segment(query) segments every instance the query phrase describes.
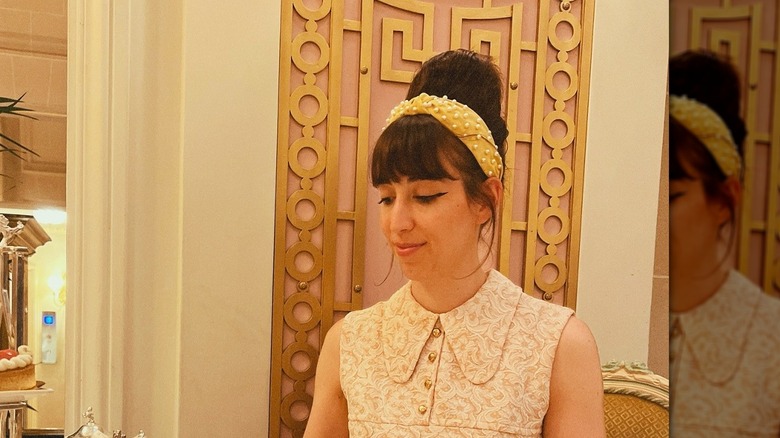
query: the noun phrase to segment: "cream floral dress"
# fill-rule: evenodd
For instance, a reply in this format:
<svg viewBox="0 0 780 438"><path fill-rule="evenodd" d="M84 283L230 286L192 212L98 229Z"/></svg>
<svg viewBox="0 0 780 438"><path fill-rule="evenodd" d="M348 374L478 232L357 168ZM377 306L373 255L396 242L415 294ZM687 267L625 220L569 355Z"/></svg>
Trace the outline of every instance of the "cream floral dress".
<svg viewBox="0 0 780 438"><path fill-rule="evenodd" d="M491 271L486 282L469 301L447 313L439 314L429 312L415 301L407 284L386 301L364 310L350 313L344 320L340 342L340 373L342 389L347 399L350 437L537 437L541 435L542 425L549 401L551 366L562 330L573 310L528 296L516 285L496 271Z"/></svg>
<svg viewBox="0 0 780 438"><path fill-rule="evenodd" d="M780 437L780 300L765 294L755 285L737 271L732 271L717 293L695 309L682 313L672 313L670 321L671 407L671 422L672 436L676 438L695 437Z"/></svg>

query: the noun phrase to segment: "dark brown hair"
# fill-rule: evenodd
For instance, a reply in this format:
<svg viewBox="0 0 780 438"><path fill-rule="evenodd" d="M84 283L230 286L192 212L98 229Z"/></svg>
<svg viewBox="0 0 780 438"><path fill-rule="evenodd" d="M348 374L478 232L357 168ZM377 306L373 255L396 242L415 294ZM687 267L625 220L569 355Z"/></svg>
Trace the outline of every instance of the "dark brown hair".
<svg viewBox="0 0 780 438"><path fill-rule="evenodd" d="M747 133L744 122L740 115L740 81L738 72L729 59L705 50L697 50L682 53L671 58L669 70L669 91L671 95L686 96L706 105L721 117L731 133L739 153ZM724 184L727 178L706 146L671 115L669 121L669 138L670 180L691 179L701 180L708 199L728 206L731 213L730 223L736 219L736 201L731 195Z"/></svg>
<svg viewBox="0 0 780 438"><path fill-rule="evenodd" d="M411 82L406 98L410 99L422 93L441 97L445 95L467 105L481 117L491 132L502 156L505 154L505 141L508 135L506 123L501 114L501 105L503 93L503 80L500 70L490 57L469 50L459 49L441 53L426 61Z"/></svg>
<svg viewBox="0 0 780 438"><path fill-rule="evenodd" d="M669 69L669 94L689 97L707 106L719 115L730 131L734 141L740 151L747 133L744 121L740 115L741 83L739 73L729 58L707 50L690 50L670 58Z"/></svg>
<svg viewBox="0 0 780 438"><path fill-rule="evenodd" d="M670 117L669 132L670 158L670 180L692 179L698 179L702 181L705 193L708 199L725 203L732 212L732 219L735 215L736 206L724 184L727 178L708 149L700 140L673 117Z"/></svg>
<svg viewBox="0 0 780 438"><path fill-rule="evenodd" d="M491 219L482 227L491 226L496 222L499 207L483 187L483 183L487 178L477 161L462 141L453 134L432 116L425 114L401 117L386 128L377 141L372 155L370 172L373 186L399 181L404 177L414 180L462 179L467 197L472 201L491 208ZM423 93L441 97L446 96L466 105L479 114L493 134L503 163L506 150L505 142L508 135L506 124L501 114L502 82L500 70L489 57L462 49L442 53L426 61L413 79L407 95L407 100ZM445 162L453 167L458 174L452 176L445 168Z"/></svg>

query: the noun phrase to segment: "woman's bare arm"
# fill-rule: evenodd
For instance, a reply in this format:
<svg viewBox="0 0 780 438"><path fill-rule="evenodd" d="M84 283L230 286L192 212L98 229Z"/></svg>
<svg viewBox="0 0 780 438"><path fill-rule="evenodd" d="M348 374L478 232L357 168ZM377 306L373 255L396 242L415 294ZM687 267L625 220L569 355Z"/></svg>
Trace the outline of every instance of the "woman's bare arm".
<svg viewBox="0 0 780 438"><path fill-rule="evenodd" d="M547 438L554 437L567 437L602 438L606 436L604 419L603 386L599 355L595 341L587 325L573 315L564 327L553 364L551 375L550 394L550 403L544 422L543 436Z"/></svg>
<svg viewBox="0 0 780 438"><path fill-rule="evenodd" d="M304 435L304 438L335 438L348 437L347 404L345 397L341 389L340 378L340 354L339 349L341 326L341 321L337 321L327 333L320 354L316 372L313 404Z"/></svg>

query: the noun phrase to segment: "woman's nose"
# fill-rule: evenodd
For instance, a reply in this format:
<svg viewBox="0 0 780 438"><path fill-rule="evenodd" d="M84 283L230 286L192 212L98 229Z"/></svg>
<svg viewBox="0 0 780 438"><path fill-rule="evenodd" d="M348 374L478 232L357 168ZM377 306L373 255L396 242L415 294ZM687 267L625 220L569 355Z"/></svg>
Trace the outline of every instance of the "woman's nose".
<svg viewBox="0 0 780 438"><path fill-rule="evenodd" d="M410 230L413 228L414 224L412 212L409 204L403 201L397 200L392 206L390 213L390 229L394 232L401 232Z"/></svg>

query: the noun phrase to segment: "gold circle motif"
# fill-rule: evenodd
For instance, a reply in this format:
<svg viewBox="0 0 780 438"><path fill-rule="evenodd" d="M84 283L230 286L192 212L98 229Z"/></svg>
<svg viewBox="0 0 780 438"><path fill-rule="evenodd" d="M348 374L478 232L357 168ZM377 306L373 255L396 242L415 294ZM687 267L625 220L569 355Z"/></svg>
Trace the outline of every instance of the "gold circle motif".
<svg viewBox="0 0 780 438"><path fill-rule="evenodd" d="M291 329L301 332L309 331L315 328L320 321L321 309L319 301L312 295L308 293L298 292L291 295L284 303L284 315L285 321ZM302 321L295 317L295 307L299 305L304 305L309 307L311 316L307 321Z"/></svg>
<svg viewBox="0 0 780 438"><path fill-rule="evenodd" d="M300 230L312 230L321 224L324 216L324 212L325 208L324 203L320 195L313 191L307 190L297 190L288 198L287 205L287 216L292 225ZM314 207L314 214L308 219L300 218L296 212L297 205L303 201L308 201L312 203Z"/></svg>
<svg viewBox="0 0 780 438"><path fill-rule="evenodd" d="M314 376L315 375L317 358L318 353L314 347L306 342L294 342L286 347L282 354L282 367L285 373L291 378L295 380L305 380ZM292 363L292 356L297 353L301 353L306 355L309 360L309 367L301 371L295 369Z"/></svg>
<svg viewBox="0 0 780 438"><path fill-rule="evenodd" d="M548 37L552 46L560 51L570 51L577 47L580 43L581 37L581 28L574 15L566 12L557 12L550 20L548 24ZM566 40L559 38L557 34L559 24L566 22L572 27L572 34L570 38Z"/></svg>
<svg viewBox="0 0 780 438"><path fill-rule="evenodd" d="M293 5L297 13L303 18L307 20L320 20L326 17L330 13L331 9L331 0L323 0L320 6L316 9L311 9L306 6L302 0L293 0Z"/></svg>
<svg viewBox="0 0 780 438"><path fill-rule="evenodd" d="M544 162L540 169L540 185L545 193L553 197L559 197L568 193L572 186L573 182L573 173L568 163L561 159L556 159L554 158ZM564 177L562 182L558 185L552 185L549 180L548 177L553 169L557 169L561 171Z"/></svg>
<svg viewBox="0 0 780 438"><path fill-rule="evenodd" d="M570 99L577 93L578 75L575 69L572 65L565 62L555 62L547 69L545 85L547 91L551 97L558 101L565 101ZM569 80L569 86L564 89L556 88L554 82L554 78L557 73L565 73Z"/></svg>
<svg viewBox="0 0 780 438"><path fill-rule="evenodd" d="M558 257L553 255L544 255L536 263L534 273L536 285L545 292L553 293L561 288L564 284L566 279L567 271L564 261ZM557 270L558 274L555 280L551 282L547 282L543 277L543 269L548 265L553 265Z"/></svg>
<svg viewBox="0 0 780 438"><path fill-rule="evenodd" d="M304 391L298 391L296 387L296 391L287 394L282 400L280 408L281 414L282 412L281 418L285 425L291 429L296 430L296 429L303 430L306 424L306 420L297 420L292 417L291 412L292 405L297 402L302 403L310 409L313 400L312 396L306 393L304 387Z"/></svg>
<svg viewBox="0 0 780 438"><path fill-rule="evenodd" d="M323 145L318 139L310 137L301 137L292 144L288 152L288 160L291 170L297 175L303 178L314 178L320 175L326 169L326 151ZM315 163L311 168L307 168L302 165L299 159L299 154L304 149L310 149L316 154L317 158Z"/></svg>
<svg viewBox="0 0 780 438"><path fill-rule="evenodd" d="M575 126L573 118L567 113L563 111L553 111L546 115L543 121L543 140L551 147L557 149L562 149L569 146L574 138L575 134ZM566 134L562 137L557 137L553 136L551 128L554 121L562 121L566 126Z"/></svg>
<svg viewBox="0 0 780 438"><path fill-rule="evenodd" d="M538 217L539 226L537 231L540 238L546 243L556 245L564 241L568 237L570 230L570 222L568 217L561 208L548 207L541 211ZM560 230L556 233L549 232L546 228L546 222L552 217L557 218L560 222Z"/></svg>
<svg viewBox="0 0 780 438"><path fill-rule="evenodd" d="M305 73L313 74L322 71L328 65L330 56L330 49L327 41L321 34L314 32L304 32L295 37L291 44L291 58L296 67ZM303 55L303 49L305 45L310 43L316 45L320 51L319 58L314 62L310 62L305 59Z"/></svg>
<svg viewBox="0 0 780 438"><path fill-rule="evenodd" d="M285 255L285 266L288 274L298 281L311 281L318 277L322 270L323 263L321 251L312 242L296 242L288 249ZM306 253L310 254L313 260L313 266L307 271L303 271L299 269L296 263L296 257L302 253Z"/></svg>
<svg viewBox="0 0 780 438"><path fill-rule="evenodd" d="M328 107L328 100L323 90L315 86L309 85L304 85L296 88L290 96L290 114L298 123L307 127L319 125L324 120L327 115ZM318 107L316 111L312 114L308 115L304 113L301 107L301 100L306 96L311 96L317 101Z"/></svg>

